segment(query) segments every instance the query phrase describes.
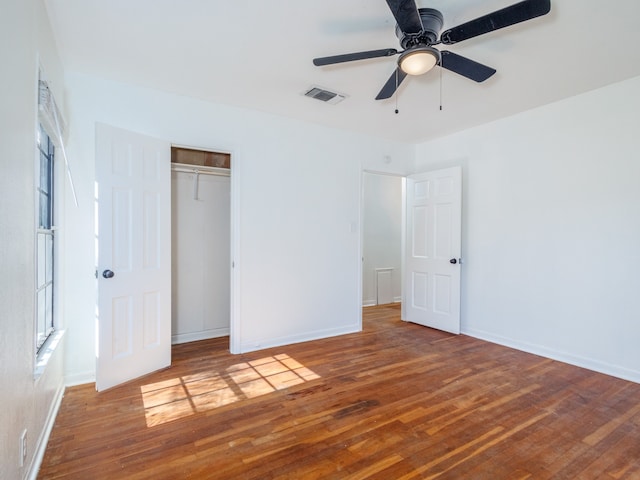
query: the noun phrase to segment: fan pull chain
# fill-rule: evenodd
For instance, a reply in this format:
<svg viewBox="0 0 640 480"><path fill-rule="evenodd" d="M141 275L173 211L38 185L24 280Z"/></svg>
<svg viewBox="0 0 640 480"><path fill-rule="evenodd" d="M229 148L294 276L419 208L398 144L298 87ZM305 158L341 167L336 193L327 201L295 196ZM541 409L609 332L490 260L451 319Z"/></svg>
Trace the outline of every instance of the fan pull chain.
<svg viewBox="0 0 640 480"><path fill-rule="evenodd" d="M396 82L394 95L395 97L395 114L399 114L398 103L398 80L399 75L398 70L396 67L395 76L395 80Z"/></svg>
<svg viewBox="0 0 640 480"><path fill-rule="evenodd" d="M442 60L440 63L440 87L440 101L439 110L441 111L443 110L442 101L442 81L443 75Z"/></svg>

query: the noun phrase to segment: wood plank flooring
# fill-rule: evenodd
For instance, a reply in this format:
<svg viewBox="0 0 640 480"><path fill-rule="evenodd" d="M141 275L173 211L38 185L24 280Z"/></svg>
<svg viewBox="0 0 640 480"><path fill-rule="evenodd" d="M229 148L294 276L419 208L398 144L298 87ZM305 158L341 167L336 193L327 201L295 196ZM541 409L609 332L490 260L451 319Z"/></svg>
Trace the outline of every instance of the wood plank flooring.
<svg viewBox="0 0 640 480"><path fill-rule="evenodd" d="M68 388L54 426L38 479L387 479L640 479L640 385L460 335L456 336L400 321L398 305L364 308L364 332L241 355L229 355L227 338L174 346L173 367L102 393L96 393L93 384Z"/></svg>

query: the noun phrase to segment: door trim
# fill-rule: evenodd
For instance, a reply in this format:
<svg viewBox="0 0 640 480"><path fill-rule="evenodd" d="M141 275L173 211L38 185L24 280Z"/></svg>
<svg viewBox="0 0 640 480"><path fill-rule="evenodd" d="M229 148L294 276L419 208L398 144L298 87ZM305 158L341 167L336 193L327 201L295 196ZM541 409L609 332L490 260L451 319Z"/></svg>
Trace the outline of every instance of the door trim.
<svg viewBox="0 0 640 480"><path fill-rule="evenodd" d="M230 271L230 328L229 349L231 354L240 354L242 342L241 336L242 328L241 303L238 299L238 295L241 290L241 271L240 232L239 212L241 185L241 177L239 165L241 162L241 156L237 151L231 150L225 151L231 155L230 176L230 263L229 267Z"/></svg>

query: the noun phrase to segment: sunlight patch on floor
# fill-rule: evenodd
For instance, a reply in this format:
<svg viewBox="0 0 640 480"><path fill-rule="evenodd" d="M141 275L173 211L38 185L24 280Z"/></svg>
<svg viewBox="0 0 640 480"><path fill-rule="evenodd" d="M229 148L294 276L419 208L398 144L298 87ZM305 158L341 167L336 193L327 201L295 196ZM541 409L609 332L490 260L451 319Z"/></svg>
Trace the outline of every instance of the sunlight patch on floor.
<svg viewBox="0 0 640 480"><path fill-rule="evenodd" d="M309 381L320 378L317 374L286 354L280 354L234 365L221 372L203 372L141 386L141 393L144 405L147 426L152 427L188 416L277 391Z"/></svg>

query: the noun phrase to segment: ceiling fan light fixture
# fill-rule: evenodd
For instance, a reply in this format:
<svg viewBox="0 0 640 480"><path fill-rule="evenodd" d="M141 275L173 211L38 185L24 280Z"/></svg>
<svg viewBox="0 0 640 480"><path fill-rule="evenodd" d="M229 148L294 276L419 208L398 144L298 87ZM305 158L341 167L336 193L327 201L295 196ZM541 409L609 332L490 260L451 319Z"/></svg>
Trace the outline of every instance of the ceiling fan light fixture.
<svg viewBox="0 0 640 480"><path fill-rule="evenodd" d="M428 46L422 46L409 49L401 54L398 60L398 66L403 72L409 75L421 75L426 73L432 69L440 60L440 52L435 48Z"/></svg>

